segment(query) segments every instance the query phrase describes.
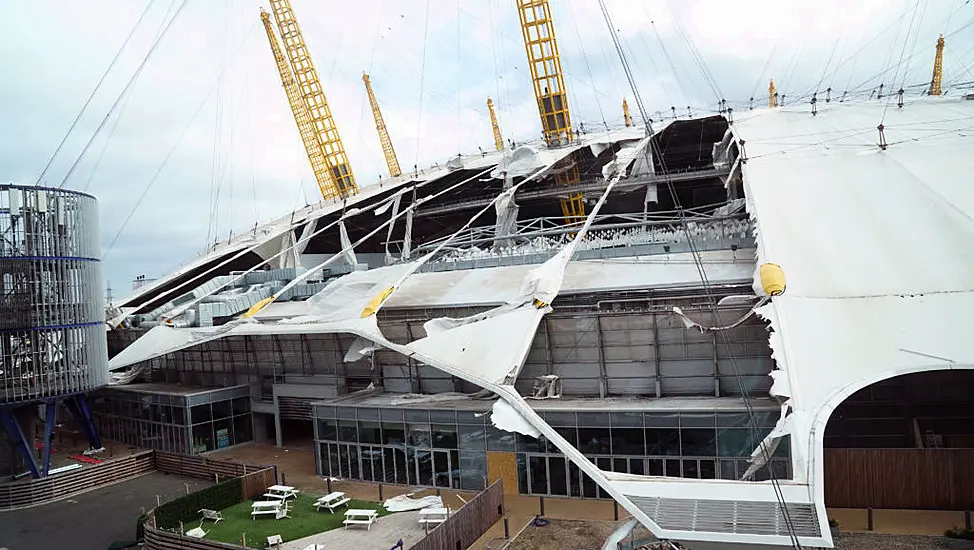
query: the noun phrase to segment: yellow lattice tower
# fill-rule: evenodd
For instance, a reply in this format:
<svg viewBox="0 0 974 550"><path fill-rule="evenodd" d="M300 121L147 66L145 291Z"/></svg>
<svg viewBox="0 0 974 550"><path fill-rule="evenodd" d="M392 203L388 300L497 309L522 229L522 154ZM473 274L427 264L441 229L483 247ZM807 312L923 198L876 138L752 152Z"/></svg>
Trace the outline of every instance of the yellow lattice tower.
<svg viewBox="0 0 974 550"><path fill-rule="evenodd" d="M773 78L772 80L771 78L769 88L769 107L773 108L777 106L776 89Z"/></svg>
<svg viewBox="0 0 974 550"><path fill-rule="evenodd" d="M932 79L929 91L929 95L936 96L940 96L942 92L941 85L942 87L943 66L943 54L945 43L944 36L940 34L936 47L936 51Z"/></svg>
<svg viewBox="0 0 974 550"><path fill-rule="evenodd" d="M391 141L370 82L369 74L363 73L363 79L366 89L380 141L389 171L391 177L401 176L401 171L396 154Z"/></svg>
<svg viewBox="0 0 974 550"><path fill-rule="evenodd" d="M271 7L296 81L309 115L309 119L326 163L329 176L329 185L324 185L319 180L319 187L324 198L344 198L356 194L358 190L353 173L318 76L292 9L288 0L271 0Z"/></svg>
<svg viewBox="0 0 974 550"><path fill-rule="evenodd" d="M504 149L504 143L495 110L494 104L491 98L487 97L487 103L493 134L496 150L500 151Z"/></svg>
<svg viewBox="0 0 974 550"><path fill-rule="evenodd" d="M561 62L550 11L548 0L517 0L517 4L530 72L541 118L544 136L549 146L570 144L574 138L566 90L562 73Z"/></svg>
<svg viewBox="0 0 974 550"><path fill-rule="evenodd" d="M310 122L309 115L288 62L281 50L275 34L271 27L270 15L261 8L260 15L286 94L291 109L304 146L316 179L320 186L330 185L330 177L325 160L315 134L314 128Z"/></svg>
<svg viewBox="0 0 974 550"><path fill-rule="evenodd" d="M548 0L516 0L526 53L545 140L549 146L568 145L574 141L574 136L566 89L563 76L560 57ZM566 223L578 223L585 220L585 207L582 193L572 193L560 203ZM576 165L554 176L557 183L569 186L579 183L580 174Z"/></svg>
<svg viewBox="0 0 974 550"><path fill-rule="evenodd" d="M624 116L625 126L630 128L632 125L632 121L631 117L628 103L626 99L624 98L622 103L622 107Z"/></svg>

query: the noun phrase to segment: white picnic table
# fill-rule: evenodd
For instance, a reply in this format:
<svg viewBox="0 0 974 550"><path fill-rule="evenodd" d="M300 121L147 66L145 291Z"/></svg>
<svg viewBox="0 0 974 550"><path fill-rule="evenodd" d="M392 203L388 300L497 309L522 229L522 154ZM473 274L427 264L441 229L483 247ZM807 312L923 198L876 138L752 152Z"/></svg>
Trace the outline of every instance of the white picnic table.
<svg viewBox="0 0 974 550"><path fill-rule="evenodd" d="M449 508L443 507L435 507L431 508L424 508L419 511L419 524L438 524L448 520L450 511Z"/></svg>
<svg viewBox="0 0 974 550"><path fill-rule="evenodd" d="M287 517L287 508L286 503L282 500L273 500L269 501L256 501L252 503L252 510L251 515L254 520L261 515L273 515L277 519L281 519Z"/></svg>
<svg viewBox="0 0 974 550"><path fill-rule="evenodd" d="M347 529L348 525L367 525L369 531L373 522L376 522L378 518L378 514L376 510L362 509L350 509L345 512L345 519L343 522L343 528Z"/></svg>
<svg viewBox="0 0 974 550"><path fill-rule="evenodd" d="M274 485L267 488L267 492L263 496L269 499L274 499L285 500L289 498L296 498L298 492L294 487L281 485Z"/></svg>
<svg viewBox="0 0 974 550"><path fill-rule="evenodd" d="M350 500L344 492L337 491L331 493L316 500L314 504L316 508L316 511L320 511L321 506L327 508L333 515L334 509L343 504L347 505Z"/></svg>

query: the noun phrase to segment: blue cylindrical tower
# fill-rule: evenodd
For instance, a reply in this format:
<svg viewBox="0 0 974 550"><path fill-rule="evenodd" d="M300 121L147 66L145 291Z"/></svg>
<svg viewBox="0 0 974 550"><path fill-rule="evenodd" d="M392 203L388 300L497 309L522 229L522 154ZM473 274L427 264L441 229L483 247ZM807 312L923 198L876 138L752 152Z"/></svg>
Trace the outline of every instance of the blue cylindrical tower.
<svg viewBox="0 0 974 550"><path fill-rule="evenodd" d="M34 476L45 475L49 466L49 439L58 402L63 402L85 431L93 447L101 447L91 423L84 394L107 384L108 370L98 224L97 200L88 194L62 189L0 184L0 418L11 442L21 450L21 455ZM34 422L42 415L47 426L44 445L34 445ZM38 446L45 451L39 464L33 451Z"/></svg>

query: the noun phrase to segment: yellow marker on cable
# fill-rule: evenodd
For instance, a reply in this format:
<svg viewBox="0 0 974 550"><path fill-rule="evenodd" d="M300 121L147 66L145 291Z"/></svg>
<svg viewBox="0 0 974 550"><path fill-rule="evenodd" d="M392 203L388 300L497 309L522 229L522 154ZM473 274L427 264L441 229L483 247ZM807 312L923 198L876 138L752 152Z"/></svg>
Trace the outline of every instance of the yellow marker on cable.
<svg viewBox="0 0 974 550"><path fill-rule="evenodd" d="M765 263L760 266L760 276L762 287L766 295L771 296L776 296L780 295L785 291L786 285L785 275L780 265L773 263Z"/></svg>
<svg viewBox="0 0 974 550"><path fill-rule="evenodd" d="M366 318L376 313L386 299L395 289L394 287L390 286L380 292L366 305L361 314L361 318Z"/></svg>
<svg viewBox="0 0 974 550"><path fill-rule="evenodd" d="M243 314L242 317L244 319L251 317L256 314L276 298L272 296L259 301L248 309L248 311Z"/></svg>

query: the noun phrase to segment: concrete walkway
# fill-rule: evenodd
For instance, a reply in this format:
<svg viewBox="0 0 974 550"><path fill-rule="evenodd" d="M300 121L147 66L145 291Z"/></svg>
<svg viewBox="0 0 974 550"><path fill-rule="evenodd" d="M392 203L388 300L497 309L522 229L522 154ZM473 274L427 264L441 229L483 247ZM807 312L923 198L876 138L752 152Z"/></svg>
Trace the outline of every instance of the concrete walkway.
<svg viewBox="0 0 974 550"><path fill-rule="evenodd" d="M418 511L401 512L382 517L367 530L365 526L353 526L346 529L341 528L335 529L286 543L281 546L282 550L303 550L312 544L316 543L327 549L388 550L393 547L401 537L404 542L404 548L407 549L425 537L425 533L418 523Z"/></svg>

